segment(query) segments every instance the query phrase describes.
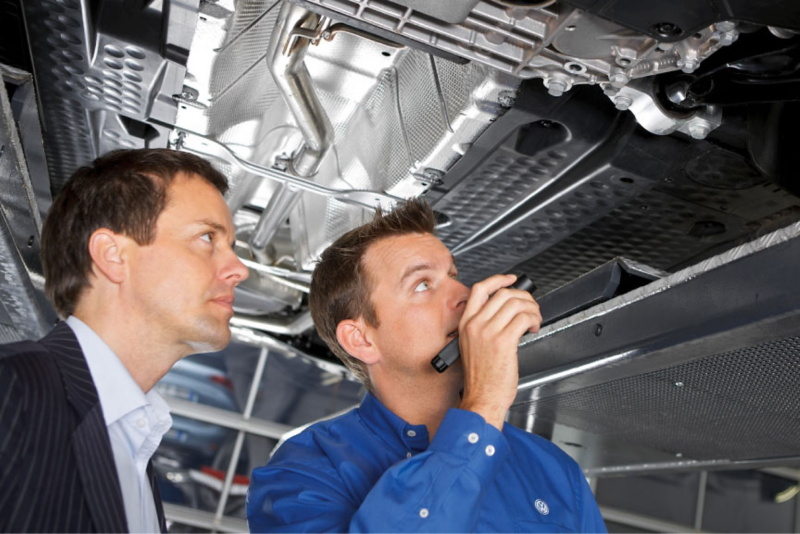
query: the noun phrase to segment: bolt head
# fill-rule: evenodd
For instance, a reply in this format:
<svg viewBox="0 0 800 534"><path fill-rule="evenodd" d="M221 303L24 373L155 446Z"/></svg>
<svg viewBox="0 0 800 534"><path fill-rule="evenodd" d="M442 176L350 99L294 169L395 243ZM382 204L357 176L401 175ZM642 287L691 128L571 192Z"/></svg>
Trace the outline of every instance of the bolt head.
<svg viewBox="0 0 800 534"><path fill-rule="evenodd" d="M696 124L698 123L689 125L688 131L691 137L695 139L705 139L710 132L709 126L705 124Z"/></svg>
<svg viewBox="0 0 800 534"><path fill-rule="evenodd" d="M623 111L627 110L633 104L632 98L626 95L619 95L614 98L614 102L616 109Z"/></svg>
<svg viewBox="0 0 800 534"><path fill-rule="evenodd" d="M686 73L691 73L695 71L699 66L699 62L693 59L687 59L683 60L678 60L678 66L681 67L681 70Z"/></svg>
<svg viewBox="0 0 800 534"><path fill-rule="evenodd" d="M668 38L669 37L673 37L679 35L683 31L678 26L670 22L662 22L653 26L653 31L662 37Z"/></svg>
<svg viewBox="0 0 800 534"><path fill-rule="evenodd" d="M568 90L567 84L561 80L555 79L545 80L545 84L548 89L548 92L551 96L558 97L562 96L564 92Z"/></svg>
<svg viewBox="0 0 800 534"><path fill-rule="evenodd" d="M618 88L624 87L630 80L629 76L624 73L618 72L619 73L612 74L609 78L611 85Z"/></svg>

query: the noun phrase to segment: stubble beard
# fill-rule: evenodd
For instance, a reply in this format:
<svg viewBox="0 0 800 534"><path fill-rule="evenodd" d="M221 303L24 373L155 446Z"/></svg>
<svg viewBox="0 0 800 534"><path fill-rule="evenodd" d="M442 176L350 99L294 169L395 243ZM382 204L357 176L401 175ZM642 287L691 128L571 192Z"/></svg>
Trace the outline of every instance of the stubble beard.
<svg viewBox="0 0 800 534"><path fill-rule="evenodd" d="M203 316L195 319L184 335L185 342L193 351L193 353L210 352L214 352L224 349L230 341L231 333L229 323L217 318L209 316Z"/></svg>

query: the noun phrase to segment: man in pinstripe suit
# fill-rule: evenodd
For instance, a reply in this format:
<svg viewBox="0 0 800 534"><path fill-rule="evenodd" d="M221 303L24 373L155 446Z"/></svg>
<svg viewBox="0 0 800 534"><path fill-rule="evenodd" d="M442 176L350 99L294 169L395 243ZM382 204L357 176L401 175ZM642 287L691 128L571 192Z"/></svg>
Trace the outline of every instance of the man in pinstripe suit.
<svg viewBox="0 0 800 534"><path fill-rule="evenodd" d="M165 521L150 459L171 422L166 404L152 388L177 360L189 354L222 349L229 341L234 287L249 274L233 251L234 227L224 197L228 180L201 158L172 150L113 151L77 171L55 199L42 231L42 253L47 295L64 321L43 339L0 346L0 531L140 532L165 531Z"/></svg>

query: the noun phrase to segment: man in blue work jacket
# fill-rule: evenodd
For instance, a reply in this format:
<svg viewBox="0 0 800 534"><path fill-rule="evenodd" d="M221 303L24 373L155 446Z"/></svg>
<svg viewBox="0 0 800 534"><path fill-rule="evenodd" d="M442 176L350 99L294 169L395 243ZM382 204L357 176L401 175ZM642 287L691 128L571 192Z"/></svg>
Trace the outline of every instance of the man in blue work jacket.
<svg viewBox="0 0 800 534"><path fill-rule="evenodd" d="M324 251L314 273L310 293L310 308L318 331L334 353L365 383L368 393L359 407L342 416L316 424L284 443L266 466L254 470L246 508L251 531L438 531L551 532L606 531L595 501L578 465L551 442L503 423L507 411L515 397L518 380L517 344L524 332L537 332L541 323L539 308L529 293L507 287L515 281L514 275L496 275L474 285L471 290L458 281L453 256L435 235L433 210L423 201L411 200L388 214L377 213L372 222L349 232ZM457 335L462 355L460 363L440 375L430 361Z"/></svg>

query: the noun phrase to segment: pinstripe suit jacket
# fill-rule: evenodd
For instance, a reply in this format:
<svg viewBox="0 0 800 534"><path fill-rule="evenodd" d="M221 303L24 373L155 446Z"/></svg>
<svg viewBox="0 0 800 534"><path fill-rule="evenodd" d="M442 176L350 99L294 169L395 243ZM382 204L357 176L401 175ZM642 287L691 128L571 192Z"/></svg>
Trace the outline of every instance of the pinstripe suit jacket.
<svg viewBox="0 0 800 534"><path fill-rule="evenodd" d="M0 532L124 532L128 530L119 480L107 430L95 385L77 339L66 323L62 323L39 342L27 341L0 346ZM163 509L152 466L147 467L162 532L166 532Z"/></svg>

